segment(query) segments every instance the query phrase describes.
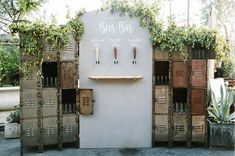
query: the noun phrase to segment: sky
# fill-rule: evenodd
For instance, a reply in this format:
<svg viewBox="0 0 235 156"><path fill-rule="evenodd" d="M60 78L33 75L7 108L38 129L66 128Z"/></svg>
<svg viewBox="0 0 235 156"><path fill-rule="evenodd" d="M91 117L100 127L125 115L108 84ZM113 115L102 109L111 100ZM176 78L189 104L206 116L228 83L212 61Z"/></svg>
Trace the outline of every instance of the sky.
<svg viewBox="0 0 235 156"><path fill-rule="evenodd" d="M67 6L69 8L71 16L73 16L80 8L84 8L88 11L96 10L100 8L102 5L102 1L104 0L48 0L37 13L32 14L32 19L39 19L43 20L50 21L52 15L56 16L58 24L65 24L67 20L66 19ZM174 14L177 22L181 25L186 25L187 21L187 1L189 0L171 0L171 6L172 14ZM199 24L200 22L200 11L201 7L200 2L202 0L190 0L190 24L195 24L193 23ZM170 15L169 11L170 9L170 0L165 0L165 1L162 5L161 16L163 19L167 19L166 17ZM152 0L145 0L146 2L151 3Z"/></svg>

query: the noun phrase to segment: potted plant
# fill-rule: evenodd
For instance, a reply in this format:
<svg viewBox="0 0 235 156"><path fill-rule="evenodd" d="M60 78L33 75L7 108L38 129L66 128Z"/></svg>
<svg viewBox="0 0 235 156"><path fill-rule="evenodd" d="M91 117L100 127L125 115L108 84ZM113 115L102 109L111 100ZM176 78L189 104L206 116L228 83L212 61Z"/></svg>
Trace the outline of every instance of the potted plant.
<svg viewBox="0 0 235 156"><path fill-rule="evenodd" d="M211 101L210 105L207 109L209 116L209 144L210 148L213 147L217 147L234 148L235 135L234 131L235 121L235 112L231 112L230 109L234 102L234 95L232 90L226 89L226 91L225 92L221 86L220 93L220 97L216 98L215 94L212 90L211 95Z"/></svg>
<svg viewBox="0 0 235 156"><path fill-rule="evenodd" d="M15 111L11 113L7 119L5 119L9 122L5 125L4 135L4 138L16 138L20 137L20 110L19 106L15 106Z"/></svg>

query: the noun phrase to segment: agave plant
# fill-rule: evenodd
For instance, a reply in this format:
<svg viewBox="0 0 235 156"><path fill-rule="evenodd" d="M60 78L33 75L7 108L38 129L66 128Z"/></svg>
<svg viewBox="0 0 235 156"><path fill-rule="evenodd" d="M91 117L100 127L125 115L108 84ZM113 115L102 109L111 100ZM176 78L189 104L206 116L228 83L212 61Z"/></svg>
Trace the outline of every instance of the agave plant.
<svg viewBox="0 0 235 156"><path fill-rule="evenodd" d="M235 120L235 112L234 112L230 114L230 108L233 103L234 99L234 95L232 90L228 90L228 88L224 93L223 87L222 89L222 85L220 91L221 97L218 99L216 99L216 97L213 91L211 93L211 103L209 107L207 109L209 116L210 117L211 117L218 123L223 123L234 122Z"/></svg>

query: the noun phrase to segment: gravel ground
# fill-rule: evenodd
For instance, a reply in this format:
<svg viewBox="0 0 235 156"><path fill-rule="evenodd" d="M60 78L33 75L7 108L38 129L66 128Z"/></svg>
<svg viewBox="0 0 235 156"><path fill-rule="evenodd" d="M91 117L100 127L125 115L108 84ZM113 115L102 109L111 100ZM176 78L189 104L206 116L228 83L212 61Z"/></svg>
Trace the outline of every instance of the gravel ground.
<svg viewBox="0 0 235 156"><path fill-rule="evenodd" d="M220 149L221 150L215 149L207 149L201 146L195 146L192 148L185 148L184 146L180 146L172 148L162 147L151 148L147 148L117 149L106 149L108 148L102 149L77 149L71 145L66 147L61 151L58 151L56 146L45 147L44 152L42 153L38 153L37 148L25 148L24 151L24 155L27 156L235 156L234 150L230 150ZM20 140L18 139L4 139L1 135L0 137L0 152L1 150L0 156L16 156L20 155Z"/></svg>

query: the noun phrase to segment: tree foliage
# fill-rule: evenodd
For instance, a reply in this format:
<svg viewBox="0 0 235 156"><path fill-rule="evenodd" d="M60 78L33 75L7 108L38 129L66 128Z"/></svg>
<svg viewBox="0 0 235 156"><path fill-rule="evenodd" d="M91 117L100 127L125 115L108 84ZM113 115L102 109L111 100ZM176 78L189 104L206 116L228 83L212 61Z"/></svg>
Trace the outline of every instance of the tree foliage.
<svg viewBox="0 0 235 156"><path fill-rule="evenodd" d="M33 11L37 10L46 0L0 0L0 30L1 30L8 33L9 32L8 25L12 23L13 22L18 22L25 19L24 18L24 17Z"/></svg>
<svg viewBox="0 0 235 156"><path fill-rule="evenodd" d="M121 16L126 15L133 16L139 18L140 22L140 26L144 27L148 29L150 34L150 39L154 47L159 47L161 51L172 53L179 53L183 56L186 61L188 54L186 48L188 46L195 49L204 49L210 51L215 51L218 57L216 58L220 59L228 53L229 49L228 45L223 37L215 30L203 27L199 27L193 26L189 28L184 26L181 27L176 24L173 19L170 18L168 21L168 25L169 26L165 27L163 21L158 20L160 5L158 1L149 6L145 4L140 1L133 3L133 2L117 0L107 0L104 6L101 10L110 9L112 13L119 13Z"/></svg>
<svg viewBox="0 0 235 156"><path fill-rule="evenodd" d="M228 28L229 24L231 27L235 21L234 22L235 12L235 1L233 0L201 0L203 5L202 12L202 20L203 24L208 25L208 21L210 14L211 9L214 8L216 12L215 17L216 15L216 27L221 28L219 29L224 29L225 35L226 35L226 39L228 39Z"/></svg>
<svg viewBox="0 0 235 156"><path fill-rule="evenodd" d="M52 52L56 53L59 58L60 51L61 52L68 46L69 40L69 36L72 34L76 41L80 41L81 38L84 32L84 26L80 18L84 11L79 11L74 18L70 19L70 21L65 25L58 25L55 20L51 23L37 22L28 22L12 23L10 26L11 31L14 33L19 33L20 39L21 56L25 59L20 70L20 73L25 74L26 78L31 70L36 70L38 75L42 75L41 74L40 68L43 62L43 57L46 46L50 46Z"/></svg>
<svg viewBox="0 0 235 156"><path fill-rule="evenodd" d="M1 45L0 43L0 86L14 86L19 85L19 50L17 45Z"/></svg>

